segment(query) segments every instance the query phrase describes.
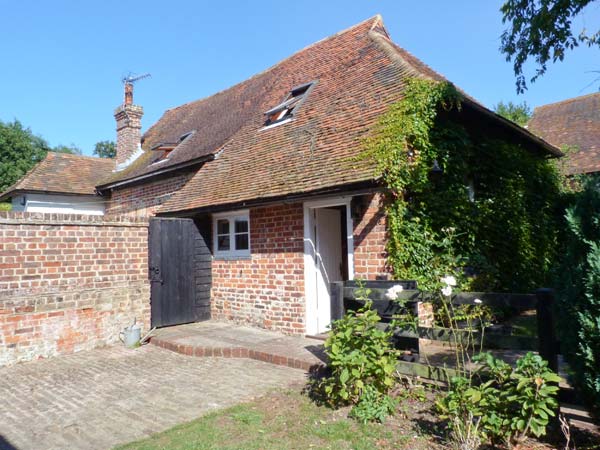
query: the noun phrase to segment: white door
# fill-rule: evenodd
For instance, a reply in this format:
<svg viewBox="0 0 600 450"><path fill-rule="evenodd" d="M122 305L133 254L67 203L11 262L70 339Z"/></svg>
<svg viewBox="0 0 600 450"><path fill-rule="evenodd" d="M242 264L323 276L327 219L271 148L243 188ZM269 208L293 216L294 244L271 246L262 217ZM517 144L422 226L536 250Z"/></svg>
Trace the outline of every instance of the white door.
<svg viewBox="0 0 600 450"><path fill-rule="evenodd" d="M331 305L329 283L336 281L343 281L342 231L341 222L341 210L331 208L319 208L314 210L315 238L315 251L316 287L317 300L316 298L317 333L326 332L331 321Z"/></svg>

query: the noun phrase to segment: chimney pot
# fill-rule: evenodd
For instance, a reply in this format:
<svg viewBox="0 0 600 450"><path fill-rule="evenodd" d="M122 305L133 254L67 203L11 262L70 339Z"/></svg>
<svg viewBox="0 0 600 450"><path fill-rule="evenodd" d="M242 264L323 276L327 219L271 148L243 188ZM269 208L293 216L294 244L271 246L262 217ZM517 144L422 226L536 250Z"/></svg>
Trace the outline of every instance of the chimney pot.
<svg viewBox="0 0 600 450"><path fill-rule="evenodd" d="M133 103L133 84L131 83L126 82L124 88L124 104L127 105L132 105Z"/></svg>

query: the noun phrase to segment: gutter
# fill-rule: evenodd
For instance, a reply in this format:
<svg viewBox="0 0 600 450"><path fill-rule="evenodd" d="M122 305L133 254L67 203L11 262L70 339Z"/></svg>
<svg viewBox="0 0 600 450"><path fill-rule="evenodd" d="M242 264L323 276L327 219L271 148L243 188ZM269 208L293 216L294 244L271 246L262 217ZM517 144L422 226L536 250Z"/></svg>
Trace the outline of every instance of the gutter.
<svg viewBox="0 0 600 450"><path fill-rule="evenodd" d="M107 190L125 186L131 184L142 182L148 179L173 172L179 170L191 167L208 161L212 161L215 157L214 154L210 154L196 159L190 160L148 173L123 180L108 183L96 186L96 191L101 195Z"/></svg>
<svg viewBox="0 0 600 450"><path fill-rule="evenodd" d="M0 195L0 202L10 198L23 194L33 194L56 195L96 198L98 195L94 193L79 193L56 191L37 190L25 189L16 189L12 190L8 190L1 194Z"/></svg>

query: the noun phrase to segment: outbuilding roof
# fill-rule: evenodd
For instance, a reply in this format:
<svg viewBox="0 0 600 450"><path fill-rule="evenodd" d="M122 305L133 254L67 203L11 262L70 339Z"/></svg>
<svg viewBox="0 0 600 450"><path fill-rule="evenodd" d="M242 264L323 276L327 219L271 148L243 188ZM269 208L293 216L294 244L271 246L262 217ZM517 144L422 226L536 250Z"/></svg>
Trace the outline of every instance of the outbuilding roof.
<svg viewBox="0 0 600 450"><path fill-rule="evenodd" d="M44 159L32 168L26 175L0 195L0 200L12 197L18 193L26 192L47 193L54 193L72 195L94 195L96 186L111 173L115 166L114 159L91 157L64 153L48 152Z"/></svg>
<svg viewBox="0 0 600 450"><path fill-rule="evenodd" d="M528 129L558 147L566 146L573 148L568 154L565 166L567 174L589 173L600 171L600 93L595 93L541 106L536 108L528 124Z"/></svg>

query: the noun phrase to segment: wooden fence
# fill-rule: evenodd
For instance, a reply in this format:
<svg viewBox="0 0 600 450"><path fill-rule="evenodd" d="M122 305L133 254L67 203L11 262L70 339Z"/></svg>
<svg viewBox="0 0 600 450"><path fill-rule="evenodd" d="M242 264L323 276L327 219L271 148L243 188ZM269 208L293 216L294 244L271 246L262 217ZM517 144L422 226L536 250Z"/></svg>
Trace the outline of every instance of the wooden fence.
<svg viewBox="0 0 600 450"><path fill-rule="evenodd" d="M558 368L558 359L559 345L555 333L554 298L552 289L539 289L533 294L518 294L471 292L459 292L451 297L452 305L467 305L483 304L493 308L508 307L523 311L535 309L537 318L537 338L510 335L485 331L483 338L483 348L488 349L496 349L536 351L549 363L549 367L556 372ZM360 283L353 281L331 283L331 305L332 319L339 319L349 310L357 310L362 303L360 287L369 289L369 297L373 302L373 308L377 310L384 323L392 321L393 316L409 309L416 315L419 303L431 302L438 294L417 290L415 281L368 281ZM418 339L425 339L436 341L454 341L455 337L448 328L418 326L416 330L402 330L396 335L414 340L418 349ZM441 381L441 369L429 365L401 361L398 369L409 375L419 375ZM397 302L386 298L386 290L399 283L404 289L399 295L399 299L404 300L404 307ZM480 333L473 333L474 339L481 339Z"/></svg>

